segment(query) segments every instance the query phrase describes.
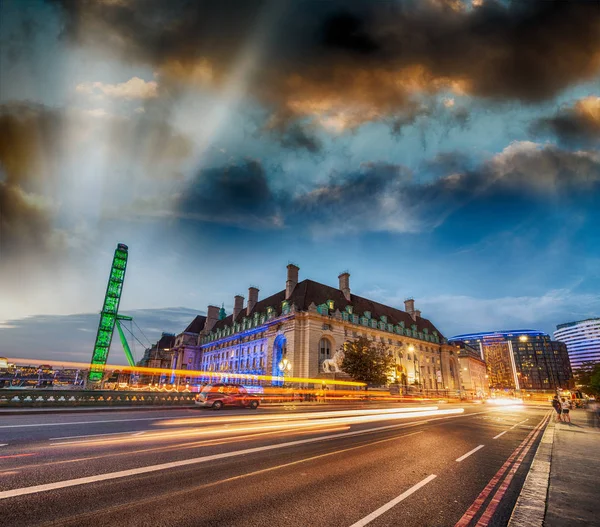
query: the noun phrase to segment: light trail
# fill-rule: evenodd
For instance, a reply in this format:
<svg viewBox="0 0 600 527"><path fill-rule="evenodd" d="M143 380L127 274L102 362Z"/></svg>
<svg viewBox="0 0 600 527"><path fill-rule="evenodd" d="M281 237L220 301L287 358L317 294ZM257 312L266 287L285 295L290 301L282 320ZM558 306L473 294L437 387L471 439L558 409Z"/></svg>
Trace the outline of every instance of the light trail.
<svg viewBox="0 0 600 527"><path fill-rule="evenodd" d="M268 375L257 375L228 372L216 372L197 370L175 370L168 368L156 368L106 364L103 369L109 371L113 371L117 370L123 373L135 373L164 374L168 376L184 377L205 377L214 380L210 382L220 382L220 379L227 378L237 379L239 382L256 380L306 384L329 385L364 387L366 383L351 381L329 380L314 378L294 377L288 376L284 377ZM52 366L57 366L82 369L89 369L89 363L58 361L54 361L46 359L37 359L8 357L8 361L18 365L30 365L43 363Z"/></svg>
<svg viewBox="0 0 600 527"><path fill-rule="evenodd" d="M287 420L306 419L320 419L336 417L372 415L384 415L408 412L431 411L439 410L439 406L428 406L426 407L411 407L391 409L368 409L342 410L319 412L306 412L290 414L278 414L257 416L253 416L250 420L255 421ZM195 424L199 422L214 422L225 423L245 421L250 419L245 416L237 416L235 417L208 417L186 418L167 420L158 424L174 425Z"/></svg>
<svg viewBox="0 0 600 527"><path fill-rule="evenodd" d="M396 429L404 425L394 424L361 430L351 431L274 444L204 456L126 470L67 480L4 491L0 492L0 500L20 496L45 492L53 490L112 480L138 475L152 473L176 468L196 465L208 462L238 457L262 452L273 451L296 446L367 434L388 430ZM450 412L457 413L453 409L439 412ZM459 417L456 415L445 418Z"/></svg>
<svg viewBox="0 0 600 527"><path fill-rule="evenodd" d="M320 433L320 428L333 426L369 424L375 422L406 419L416 417L428 417L446 415L454 415L464 413L464 408L454 409L419 411L378 413L374 415L357 415L342 417L332 417L325 419L316 419L308 420L302 416L303 420L295 420L283 419L279 422L259 423L243 426L223 427L209 426L201 428L161 431L149 431L142 436L130 435L126 437L99 437L95 439L89 439L55 442L52 446L75 445L83 446L96 445L108 446L117 444L150 442L162 439L167 440L175 440L185 438L193 438L205 436L228 436L243 433L261 432L270 430L283 431L313 430Z"/></svg>

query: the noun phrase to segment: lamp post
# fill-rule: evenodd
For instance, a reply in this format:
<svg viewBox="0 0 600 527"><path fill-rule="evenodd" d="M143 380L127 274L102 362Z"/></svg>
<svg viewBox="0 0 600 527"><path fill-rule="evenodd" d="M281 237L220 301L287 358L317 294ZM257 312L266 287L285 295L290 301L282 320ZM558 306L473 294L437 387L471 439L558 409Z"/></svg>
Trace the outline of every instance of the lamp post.
<svg viewBox="0 0 600 527"><path fill-rule="evenodd" d="M283 378L282 385L283 387L285 383L285 376L286 372L290 372L292 368L292 365L290 361L284 356L278 365L278 369L279 369Z"/></svg>

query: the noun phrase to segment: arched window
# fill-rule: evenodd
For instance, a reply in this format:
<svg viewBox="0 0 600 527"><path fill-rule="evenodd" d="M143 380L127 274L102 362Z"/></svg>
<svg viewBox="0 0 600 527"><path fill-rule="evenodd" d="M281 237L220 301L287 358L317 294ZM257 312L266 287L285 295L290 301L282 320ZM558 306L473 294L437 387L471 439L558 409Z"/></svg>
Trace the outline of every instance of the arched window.
<svg viewBox="0 0 600 527"><path fill-rule="evenodd" d="M330 341L326 338L322 338L319 343L319 369L321 369L321 364L326 360L331 359L331 345Z"/></svg>

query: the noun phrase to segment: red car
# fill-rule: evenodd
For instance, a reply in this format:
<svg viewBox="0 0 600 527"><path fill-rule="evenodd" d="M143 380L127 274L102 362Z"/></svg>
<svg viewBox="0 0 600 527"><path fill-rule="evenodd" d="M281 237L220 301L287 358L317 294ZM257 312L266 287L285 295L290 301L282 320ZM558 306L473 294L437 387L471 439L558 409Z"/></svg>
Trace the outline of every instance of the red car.
<svg viewBox="0 0 600 527"><path fill-rule="evenodd" d="M248 393L245 387L240 385L226 384L208 384L202 388L194 400L197 406L219 410L226 406L233 406L253 409L257 409L259 405L259 398L252 394Z"/></svg>

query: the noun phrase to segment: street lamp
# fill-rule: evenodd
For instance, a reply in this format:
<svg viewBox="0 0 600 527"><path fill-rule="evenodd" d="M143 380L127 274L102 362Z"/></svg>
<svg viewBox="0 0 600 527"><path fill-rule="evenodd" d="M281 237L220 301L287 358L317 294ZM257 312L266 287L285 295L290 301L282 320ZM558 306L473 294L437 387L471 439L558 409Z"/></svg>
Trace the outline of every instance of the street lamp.
<svg viewBox="0 0 600 527"><path fill-rule="evenodd" d="M279 361L278 368L281 372L282 377L284 378L283 383L284 385L285 380L285 376L286 372L290 372L292 368L292 365L290 361L285 357L284 356L280 362Z"/></svg>

